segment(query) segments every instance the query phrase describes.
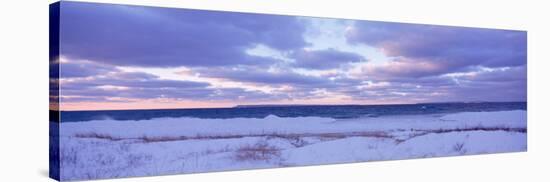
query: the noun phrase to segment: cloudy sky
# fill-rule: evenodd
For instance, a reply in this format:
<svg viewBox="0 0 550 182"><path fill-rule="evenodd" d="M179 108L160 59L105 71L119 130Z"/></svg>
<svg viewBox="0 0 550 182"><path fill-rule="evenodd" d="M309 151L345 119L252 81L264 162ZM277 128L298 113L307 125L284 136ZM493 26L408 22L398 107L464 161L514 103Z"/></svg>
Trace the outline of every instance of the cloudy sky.
<svg viewBox="0 0 550 182"><path fill-rule="evenodd" d="M61 8L60 66L60 86L61 110L68 110L230 107L242 104L383 104L461 101L526 101L526 55L526 32L517 31L363 21L304 17L283 16L147 7L63 2Z"/></svg>

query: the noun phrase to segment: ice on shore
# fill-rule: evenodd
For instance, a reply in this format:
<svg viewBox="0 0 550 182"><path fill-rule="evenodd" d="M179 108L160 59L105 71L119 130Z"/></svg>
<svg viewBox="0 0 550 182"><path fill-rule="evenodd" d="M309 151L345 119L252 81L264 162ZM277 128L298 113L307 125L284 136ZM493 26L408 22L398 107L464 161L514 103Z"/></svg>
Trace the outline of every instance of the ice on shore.
<svg viewBox="0 0 550 182"><path fill-rule="evenodd" d="M60 128L61 142L61 180L72 180L153 175L258 168L354 162L432 157L527 151L527 112L523 110L514 111L482 112L470 112L441 115L420 115L369 117L353 119L338 119L314 117L283 118L271 115L263 119L245 118L223 119L173 118L157 118L152 120L126 121L100 120L85 122L62 123Z"/></svg>
<svg viewBox="0 0 550 182"><path fill-rule="evenodd" d="M456 113L442 116L436 115L412 115L377 117L370 117L351 119L338 119L315 117L305 117L287 118L270 115L263 119L253 118L215 119L185 118L158 118L150 120L132 121L98 120L86 122L75 122L63 123L61 127L60 134L66 136L89 133L107 134L114 137L127 138L132 138L144 136L156 136L160 137L173 136L192 136L203 135L208 136L261 134L272 133L288 134L291 133L323 133L342 132L365 131L388 131L418 129L464 128L479 126L488 127L526 127L526 111L518 110L514 111L478 112Z"/></svg>

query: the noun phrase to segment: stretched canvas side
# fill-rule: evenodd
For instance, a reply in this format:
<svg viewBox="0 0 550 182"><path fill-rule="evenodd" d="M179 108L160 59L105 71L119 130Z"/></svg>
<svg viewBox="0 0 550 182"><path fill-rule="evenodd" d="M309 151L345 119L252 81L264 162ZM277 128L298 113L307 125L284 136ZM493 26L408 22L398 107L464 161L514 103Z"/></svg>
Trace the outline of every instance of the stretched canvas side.
<svg viewBox="0 0 550 182"><path fill-rule="evenodd" d="M59 55L60 13L60 2L50 4L49 9L49 177L60 181L60 173L61 165L60 167L59 142L59 126L60 122L59 101L59 65L58 61Z"/></svg>

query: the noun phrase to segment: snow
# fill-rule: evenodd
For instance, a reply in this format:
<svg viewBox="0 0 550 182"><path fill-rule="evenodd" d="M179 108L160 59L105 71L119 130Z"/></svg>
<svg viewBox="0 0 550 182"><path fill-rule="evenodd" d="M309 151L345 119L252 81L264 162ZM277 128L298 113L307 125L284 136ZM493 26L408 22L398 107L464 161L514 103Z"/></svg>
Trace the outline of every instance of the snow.
<svg viewBox="0 0 550 182"><path fill-rule="evenodd" d="M271 115L263 119L245 118L220 119L176 118L156 118L151 120L127 121L100 120L85 122L62 123L60 130L61 174L62 180L74 180L155 175L275 167L371 161L432 157L527 151L526 112L522 110L513 111L483 112L470 112L441 115L421 115L370 117L351 119L337 119L313 117L283 118Z"/></svg>

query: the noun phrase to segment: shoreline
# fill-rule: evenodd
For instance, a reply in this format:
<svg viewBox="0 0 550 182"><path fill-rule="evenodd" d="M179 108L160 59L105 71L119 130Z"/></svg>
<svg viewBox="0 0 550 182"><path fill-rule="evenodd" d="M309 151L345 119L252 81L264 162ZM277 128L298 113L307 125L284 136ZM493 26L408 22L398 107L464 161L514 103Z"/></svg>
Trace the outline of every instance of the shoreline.
<svg viewBox="0 0 550 182"><path fill-rule="evenodd" d="M193 119L186 121L180 121L187 118L168 118L135 122L101 121L62 123L59 128L63 130L60 140L61 175L63 180L74 180L142 176L153 173L158 174L187 173L311 165L436 157L470 155L490 153L519 152L527 150L527 142L526 111L511 111L454 113L436 117L379 117L366 121L359 119L352 121L340 121L332 119L313 117L304 117L291 119L272 116L261 119Z"/></svg>

